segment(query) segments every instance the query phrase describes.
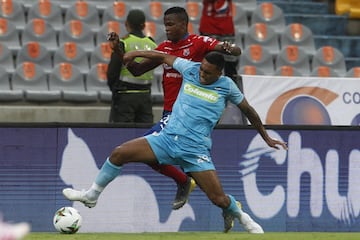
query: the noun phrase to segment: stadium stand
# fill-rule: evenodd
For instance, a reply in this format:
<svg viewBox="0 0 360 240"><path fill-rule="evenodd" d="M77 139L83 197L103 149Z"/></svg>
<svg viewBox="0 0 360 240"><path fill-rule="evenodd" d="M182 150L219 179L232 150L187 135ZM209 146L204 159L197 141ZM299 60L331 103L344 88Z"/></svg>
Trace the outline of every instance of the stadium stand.
<svg viewBox="0 0 360 240"><path fill-rule="evenodd" d="M54 52L58 47L57 36L56 31L52 26L52 25L45 20L41 18L33 18L26 24L25 28L22 32L22 45L24 45L29 42L38 42L42 44L44 46L50 51Z"/></svg>
<svg viewBox="0 0 360 240"><path fill-rule="evenodd" d="M24 62L19 64L13 74L11 79L13 88L15 90L20 90L24 92L25 100L31 102L51 102L60 100L60 91L49 91L47 79L47 75L44 70L42 66L32 62Z"/></svg>
<svg viewBox="0 0 360 240"><path fill-rule="evenodd" d="M102 24L109 21L116 21L122 23L124 23L129 12L131 8L131 4L130 6L129 2L123 1L114 1L113 3L105 8L103 12L102 20Z"/></svg>
<svg viewBox="0 0 360 240"><path fill-rule="evenodd" d="M199 34L199 24L193 23L194 22L189 22L188 25L188 32L191 34Z"/></svg>
<svg viewBox="0 0 360 240"><path fill-rule="evenodd" d="M168 3L160 1L152 1L148 2L144 1L145 2L140 2L140 4L136 3L136 8L138 8L144 11L146 18L147 21L150 21L162 24L163 20L163 15L166 10L170 5L170 3Z"/></svg>
<svg viewBox="0 0 360 240"><path fill-rule="evenodd" d="M260 22L265 23L272 27L275 31L276 33L280 35L283 31L285 29L286 23L285 17L283 12L281 8L271 2L264 2L260 4L256 7L256 9L252 12L251 19L251 26L255 23L259 23Z"/></svg>
<svg viewBox="0 0 360 240"><path fill-rule="evenodd" d="M87 89L90 93L91 92L93 91L97 93L98 97L99 100L103 102L110 103L112 98L112 94L107 84L107 76L106 76L108 64L106 63L98 63L93 65L92 66L89 72L86 77L86 83Z"/></svg>
<svg viewBox="0 0 360 240"><path fill-rule="evenodd" d="M269 50L269 51L274 57L279 53L280 49L279 39L277 34L272 27L265 23L259 22L260 23L255 23L251 25L247 32L244 36L244 45L245 49L248 45L257 44L261 45Z"/></svg>
<svg viewBox="0 0 360 240"><path fill-rule="evenodd" d="M308 55L312 57L316 51L315 42L313 35L310 29L302 24L298 23L294 23L287 25L287 26L283 32L280 37L280 43L281 47L283 47L289 45L295 45L304 49Z"/></svg>
<svg viewBox="0 0 360 240"><path fill-rule="evenodd" d="M247 32L249 28L249 19L246 12L243 8L241 2L233 2L232 12L233 16L233 21L235 26L236 36L237 38L242 39Z"/></svg>
<svg viewBox="0 0 360 240"><path fill-rule="evenodd" d="M360 67L352 67L352 68L348 70L345 76L346 77L360 78Z"/></svg>
<svg viewBox="0 0 360 240"><path fill-rule="evenodd" d="M28 23L31 19L38 18L44 19L47 23L49 23L58 33L64 24L64 18L63 20L62 10L59 4L54 1L48 0L38 0L31 5L29 6L27 14L27 19Z"/></svg>
<svg viewBox="0 0 360 240"><path fill-rule="evenodd" d="M97 102L98 97L96 92L87 92L85 88L84 78L83 75L78 67L70 63L62 63L56 64L52 71L49 75L49 86L50 90L56 90L61 91L62 101L69 102L86 103Z"/></svg>
<svg viewBox="0 0 360 240"><path fill-rule="evenodd" d="M124 24L120 23L117 21L107 21L109 22L104 22L99 31L97 32L96 37L96 45L98 45L102 43L107 41L107 34L111 32L116 32L120 37L124 36L128 33L126 29Z"/></svg>
<svg viewBox="0 0 360 240"><path fill-rule="evenodd" d="M310 75L310 76L315 77L340 77L340 75L335 71L331 68L327 66L318 66L313 69Z"/></svg>
<svg viewBox="0 0 360 240"><path fill-rule="evenodd" d="M5 45L14 53L15 53L21 48L19 32L16 28L15 24L7 19L5 18L0 18L0 42Z"/></svg>
<svg viewBox="0 0 360 240"><path fill-rule="evenodd" d="M287 45L289 46L284 46L279 53L276 58L275 64L277 69L282 66L291 66L295 68L299 71L300 71L302 75L309 75L311 71L311 66L309 57L305 51L301 48L295 45Z"/></svg>
<svg viewBox="0 0 360 240"><path fill-rule="evenodd" d="M24 96L23 95L23 91L21 90L12 90L12 88L10 82L10 75L7 70L3 65L0 65L0 102L9 102L22 101Z"/></svg>
<svg viewBox="0 0 360 240"><path fill-rule="evenodd" d="M319 66L327 66L339 74L339 76L344 76L346 73L346 65L344 55L337 49L331 46L323 46L317 50L313 57L312 64L312 68L314 69L318 67Z"/></svg>
<svg viewBox="0 0 360 240"><path fill-rule="evenodd" d="M189 21L199 24L200 20L202 13L202 3L195 1L187 1L185 5L185 8L189 16Z"/></svg>
<svg viewBox="0 0 360 240"><path fill-rule="evenodd" d="M255 66L249 65L244 65L239 68L238 74L243 75L265 75L265 73L261 70Z"/></svg>
<svg viewBox="0 0 360 240"><path fill-rule="evenodd" d="M88 24L80 20L70 20L64 24L64 27L60 30L59 35L59 44L60 46L66 42L76 42L76 43L81 45L87 52L92 52L95 47L95 36L90 27Z"/></svg>
<svg viewBox="0 0 360 240"><path fill-rule="evenodd" d="M94 65L98 63L109 63L111 56L112 50L109 43L107 42L102 42L97 46L91 54L90 57L90 68Z"/></svg>
<svg viewBox="0 0 360 240"><path fill-rule="evenodd" d="M277 68L274 74L274 76L303 76L303 74L296 68L292 66L291 66L284 65Z"/></svg>
<svg viewBox="0 0 360 240"><path fill-rule="evenodd" d="M248 17L250 17L253 12L257 7L257 0L240 0L242 1L238 1L238 2L240 5L242 9L244 9Z"/></svg>
<svg viewBox="0 0 360 240"><path fill-rule="evenodd" d="M284 14L286 23L288 24L295 23L300 23L308 27L312 31L314 35L346 35L347 30L345 29L348 24L348 18L345 16L340 16L329 14L322 14L324 15L316 14Z"/></svg>
<svg viewBox="0 0 360 240"><path fill-rule="evenodd" d="M25 9L22 2L17 1L13 0L1 0L0 3L0 16L1 18L5 18L12 22L16 27L17 30L23 30L26 24Z"/></svg>
<svg viewBox="0 0 360 240"><path fill-rule="evenodd" d="M251 45L247 46L240 56L240 62L239 66L244 66L246 65L255 66L259 69L263 71L265 75L272 75L274 72L274 65L273 58L271 54L268 50L268 49L263 47L263 46L256 44Z"/></svg>
<svg viewBox="0 0 360 240"><path fill-rule="evenodd" d="M14 57L13 54L6 44L5 44L0 41L0 66L4 67L8 73L12 73L14 71L15 67Z"/></svg>
<svg viewBox="0 0 360 240"><path fill-rule="evenodd" d="M89 62L89 58L87 53L83 47L75 42L66 42L63 44L55 51L54 56L54 66L59 64L60 63L65 62L73 64L77 66L81 72L81 73L85 75L89 70L90 69Z"/></svg>
<svg viewBox="0 0 360 240"><path fill-rule="evenodd" d="M26 62L30 62L35 63L42 68L44 72L49 73L51 70L53 66L52 58L52 54L42 43L42 42L35 41L31 41L24 44L20 50L18 51L16 59L16 66L18 66L22 64L20 63Z"/></svg>
<svg viewBox="0 0 360 240"><path fill-rule="evenodd" d="M68 7L65 13L65 23L72 20L79 20L86 23L91 29L94 33L98 31L100 27L101 24L100 15L95 5L87 1L76 0L78 1L74 2L69 8Z"/></svg>
<svg viewBox="0 0 360 240"><path fill-rule="evenodd" d="M165 28L164 27L162 23L158 23L151 21L146 21L145 24L144 34L153 38L156 43L159 43L165 40L166 40ZM196 26L192 27L196 30Z"/></svg>
<svg viewBox="0 0 360 240"><path fill-rule="evenodd" d="M348 12L340 15L335 15L335 9L331 12L331 5L328 0L320 1L307 0L302 1L288 0L244 0L238 1L234 0L233 5L234 21L237 27L236 42L239 46L243 46L245 33L253 22L252 17L253 12L264 3L269 4L269 2L278 7L282 10L287 26L293 23L302 24L303 28L306 27L312 32L315 43L315 49L319 49L325 46L331 46L337 49L344 55L347 73L339 76L346 76L357 73L350 70L360 66L360 37L357 35L350 36L355 28L350 31L350 22L351 18ZM59 45L67 41L61 40L64 33L60 33L67 27L64 23L65 13L75 1L71 0L3 0L0 4L7 3L15 4L19 3L22 8L22 13L18 15L16 21L22 18L23 14L27 18L28 22L35 18L42 18L56 30ZM26 43L24 35L26 29L20 27L21 25L13 25L13 21L6 21L7 17L0 15L0 46L4 46L4 50L0 52L0 62L6 59L12 68L6 66L6 71L11 75L15 70L15 62L18 52L22 45ZM97 11L100 18L100 23L106 23L110 20L115 20L120 27L122 27L128 12L131 8L139 8L150 9L150 0L109 0L105 1L101 0L86 0L88 4L96 5ZM87 54L86 58L89 62L89 70L82 72L83 78L87 80L85 74L89 73L90 67L92 53L97 48L106 40L106 34L109 30L111 26L107 26L103 32L99 29L96 33L90 30L93 33L84 38L91 41L90 47L87 47L86 43L78 42L79 46L85 47ZM265 74L270 75L278 75L277 71L281 71L279 67L272 73L267 72L263 73L262 68L253 65L244 67L240 65L239 74L243 74L244 69L255 69L257 75ZM154 81L153 92L162 100L162 93L161 82ZM189 27L191 33L198 33L198 26L195 20L190 22ZM148 27L148 33L154 36L154 27ZM164 0L158 0L166 4L171 3L174 7L174 1ZM87 27L74 28L78 34ZM179 0L175 5L185 6L186 1L180 2ZM164 34L160 39L165 39L165 33L163 27L160 31ZM239 16L238 12L242 10L246 12L247 18L243 13ZM285 74L290 74L290 70L283 70ZM92 102L92 105L98 106L99 102ZM80 37L75 37L72 41L78 41ZM162 17L160 17L159 22L162 28ZM284 41L280 41L280 47L284 45ZM191 0L195 2L201 3L201 0ZM3 54L10 57L1 58ZM249 74L254 70L247 70ZM160 72L155 76L159 78ZM350 2L345 0L338 2ZM7 51L6 48L10 50L11 54ZM42 43L43 39L38 41ZM105 102L101 104L109 104Z"/></svg>

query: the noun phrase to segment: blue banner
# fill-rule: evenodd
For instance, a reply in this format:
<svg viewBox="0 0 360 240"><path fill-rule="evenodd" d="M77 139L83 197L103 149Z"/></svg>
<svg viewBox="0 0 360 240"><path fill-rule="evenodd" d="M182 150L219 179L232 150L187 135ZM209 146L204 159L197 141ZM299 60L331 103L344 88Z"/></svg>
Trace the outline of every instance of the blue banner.
<svg viewBox="0 0 360 240"><path fill-rule="evenodd" d="M147 130L140 128L106 128L26 127L16 128L1 128L0 143L0 210L7 221L27 221L31 223L33 231L55 231L51 221L55 212L61 206L72 206L78 209L83 217L82 232L157 232L194 231L222 231L223 223L220 209L212 205L200 189L196 188L190 197L188 204L178 211L172 211L171 204L176 192L176 185L173 180L153 171L150 167L144 164L129 164L124 167L122 174L105 189L95 208L89 209L79 204L66 201L60 191L67 186L85 190L90 186L105 159L114 148L123 142L142 135ZM254 129L249 128L235 129L216 129L213 134L213 145L212 156L225 192L233 195L242 202L244 211L248 212L267 231L360 231L360 129L356 127L314 128L303 129L283 129L269 130L270 135L288 142L289 150L274 150L268 147ZM234 226L234 231L244 231L238 223Z"/></svg>

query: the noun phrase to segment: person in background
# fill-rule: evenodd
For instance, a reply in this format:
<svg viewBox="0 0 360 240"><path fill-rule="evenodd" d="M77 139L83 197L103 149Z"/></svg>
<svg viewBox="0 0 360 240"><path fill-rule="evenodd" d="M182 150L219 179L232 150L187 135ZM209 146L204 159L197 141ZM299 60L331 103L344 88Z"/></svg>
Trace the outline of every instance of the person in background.
<svg viewBox="0 0 360 240"><path fill-rule="evenodd" d="M120 145L114 149L105 162L90 188L85 191L80 191L69 188L63 190L64 197L72 201L79 201L88 206L95 206L100 195L107 185L119 175L124 165L131 162L154 163L180 165L185 172L191 176L205 193L211 202L223 210L224 226L224 232L228 232L233 227L235 217L248 233L264 233L262 227L243 211L239 202L231 195L225 194L215 169L210 153L212 145L211 134L223 111L227 100L238 106L244 113L269 147L277 149L281 148L288 149L285 143L270 137L267 133L257 113L249 104L242 93L232 79L222 75L224 63L223 55L217 52L209 52L201 62L196 62L157 51L132 51L124 55L124 62L131 62L137 57L143 57L161 62L177 70L183 77L181 89L174 105L172 115L166 127L157 134L153 134L131 140Z"/></svg>
<svg viewBox="0 0 360 240"><path fill-rule="evenodd" d="M19 240L24 238L30 232L31 228L30 224L26 222L16 223L11 223L3 222L1 218L0 220L0 240Z"/></svg>
<svg viewBox="0 0 360 240"><path fill-rule="evenodd" d="M118 35L114 33L109 33L108 38L112 52L107 73L108 85L112 93L112 101L109 122L118 122L127 123L131 122L140 123L153 123L153 118L151 92L151 87L153 76L153 71L146 72L140 76L135 77L122 65L122 53L137 49L153 49L157 46L153 39L144 35L143 31L145 27L145 13L139 9L129 10L125 24L128 34L120 40Z"/></svg>
<svg viewBox="0 0 360 240"><path fill-rule="evenodd" d="M202 3L203 3L202 14L200 19L199 30L200 34L213 37L221 41L228 41L234 43L235 41L235 31L232 12L232 0L203 0ZM224 71L225 75L235 80L237 75L237 69L239 60L237 56L225 55L225 64Z"/></svg>

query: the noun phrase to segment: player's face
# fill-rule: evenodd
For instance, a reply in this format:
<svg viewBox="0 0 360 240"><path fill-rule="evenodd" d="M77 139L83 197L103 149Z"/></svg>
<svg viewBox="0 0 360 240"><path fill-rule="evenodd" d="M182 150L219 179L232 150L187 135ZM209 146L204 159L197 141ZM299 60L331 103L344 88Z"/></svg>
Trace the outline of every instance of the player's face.
<svg viewBox="0 0 360 240"><path fill-rule="evenodd" d="M205 59L203 59L200 68L200 73L199 71L200 77L200 83L204 85L209 85L213 83L218 80L222 73L223 72L219 70L216 65L210 63Z"/></svg>
<svg viewBox="0 0 360 240"><path fill-rule="evenodd" d="M169 14L164 16L164 24L167 37L167 39L171 41L176 42L183 38L187 31L187 27L185 21L178 19L180 18L176 15L178 14Z"/></svg>

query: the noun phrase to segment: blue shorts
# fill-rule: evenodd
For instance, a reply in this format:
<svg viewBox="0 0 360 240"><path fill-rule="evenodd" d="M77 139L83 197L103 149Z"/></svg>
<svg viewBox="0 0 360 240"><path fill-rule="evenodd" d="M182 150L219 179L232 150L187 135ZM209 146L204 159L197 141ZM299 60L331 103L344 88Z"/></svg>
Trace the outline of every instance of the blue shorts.
<svg viewBox="0 0 360 240"><path fill-rule="evenodd" d="M145 136L153 151L160 164L177 165L181 167L185 173L192 172L199 172L209 170L216 170L214 165L211 158L209 149L203 146L196 145L192 143L186 138L181 139L181 137L174 135L168 135L162 131L158 133Z"/></svg>
<svg viewBox="0 0 360 240"><path fill-rule="evenodd" d="M152 126L152 128L145 133L144 136L151 134L155 132L160 132L167 124L169 120L171 113L170 111L165 111L164 109L162 117L159 122Z"/></svg>

